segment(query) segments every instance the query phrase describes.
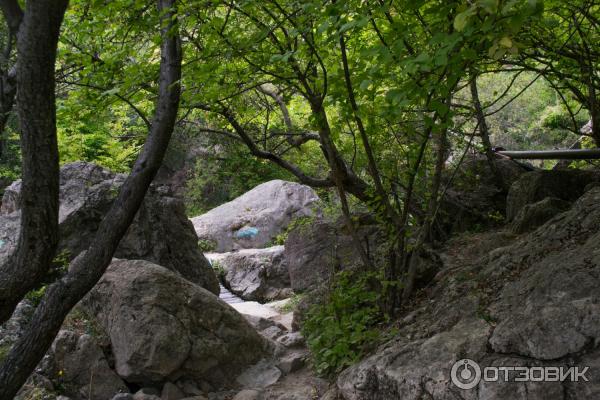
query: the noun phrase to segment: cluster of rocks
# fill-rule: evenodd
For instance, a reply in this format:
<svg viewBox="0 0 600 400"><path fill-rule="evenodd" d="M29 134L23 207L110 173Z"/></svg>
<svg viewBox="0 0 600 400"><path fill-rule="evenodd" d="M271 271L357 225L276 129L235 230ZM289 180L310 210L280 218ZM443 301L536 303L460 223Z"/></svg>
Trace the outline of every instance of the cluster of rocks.
<svg viewBox="0 0 600 400"><path fill-rule="evenodd" d="M340 374L329 396L345 400L412 399L446 399L455 398L481 400L520 399L536 400L551 399L591 399L600 396L600 317L599 273L600 259L597 244L600 240L600 188L596 183L599 176L591 171L532 171L521 175L510 188L507 203L508 224L502 229L464 235L449 241L441 250L445 269L436 278L435 284L428 288L426 298L416 304L408 314L399 321L399 333L363 360ZM473 389L461 390L451 380L451 368L458 361L466 358L473 360L481 366L518 367L589 367L585 380L560 382L516 381L513 373L508 382L501 379L495 382L483 380Z"/></svg>
<svg viewBox="0 0 600 400"><path fill-rule="evenodd" d="M178 273L183 277L218 295L219 291L218 281L208 262L197 246L197 241L192 225L187 218L182 201L171 196L165 186L151 186L139 211L116 251L115 257L126 259L141 259L153 262ZM82 251L87 250L101 221L110 208L126 178L125 174L116 174L94 164L83 162L74 162L63 166L60 171L59 252L64 254L70 259L74 258ZM14 250L20 229L20 195L21 181L16 181L6 188L0 209L0 264Z"/></svg>
<svg viewBox="0 0 600 400"><path fill-rule="evenodd" d="M191 220L201 243L211 251L206 255L220 272L222 281L225 287L244 300L263 302L291 297L294 286L289 267L296 261L295 254L289 255L288 245L272 245L282 235L286 235L291 223L306 218L314 219L320 215L317 194L309 187L295 183L278 180L274 180L259 185L241 196ZM311 266L305 265L312 275Z"/></svg>
<svg viewBox="0 0 600 400"><path fill-rule="evenodd" d="M252 301L264 302L291 297L294 287L299 291L306 289L306 276L297 273L292 280L285 246L270 246L280 234L286 234L291 222L319 215L316 192L306 186L278 180L265 183L235 200L190 221L185 216L182 203L164 186L152 186L132 225L121 242L113 261L100 281L76 308L19 398L31 397L31 389L62 393L61 400L100 399L133 400L230 399L268 398L301 400L324 392L328 384L315 376L306 365L309 357L302 334L291 329L292 312L282 313L276 307L255 303L268 313L257 313ZM99 223L111 206L125 177L89 163L79 162L65 165L61 170L60 203L60 252L68 261L89 246ZM5 190L0 217L0 260L5 260L15 249L20 225L20 184L17 180ZM8 348L22 332L34 307L24 300L11 320L0 328L0 344ZM314 282L321 278L324 259L315 254L304 258L303 265L315 273ZM216 270L226 287L242 298L229 305L217 296L220 291ZM208 254L213 266L199 249L212 242L219 253ZM294 257L299 256L299 248L292 239ZM296 271L303 267L297 259L291 264Z"/></svg>
<svg viewBox="0 0 600 400"><path fill-rule="evenodd" d="M76 308L73 314L82 314L93 320L94 333L70 324L61 331L51 349L19 397L28 398L33 391L59 392L71 399L132 399L140 400L193 398L199 400L211 394L243 387L236 379L254 366L274 358L279 342L261 334L246 318L218 297L220 290L216 274L198 247L198 240L192 224L186 216L182 202L161 186L152 186L132 225L121 242L112 263L98 284ZM59 250L67 262L88 247L101 220L111 206L125 177L89 163L78 162L62 166L60 178L60 237ZM0 216L0 262L6 260L15 249L20 227L20 182L16 181L5 190ZM27 301L22 301L11 320L0 328L0 346L8 350L24 329L34 307ZM77 316L70 315L66 320L78 320Z"/></svg>
<svg viewBox="0 0 600 400"><path fill-rule="evenodd" d="M310 355L298 330L307 302L319 301L323 285L338 271L355 266L359 257L344 224L319 218L318 196L307 186L277 180L263 184L238 198L190 221L184 215L182 203L161 187L153 187L103 278L75 310L91 317L98 332L64 328L31 379L32 386L63 392L61 399L168 400L306 400L443 399L456 398L480 400L521 399L573 399L596 398L600 395L600 344L599 294L600 187L598 174L587 171L530 171L508 160L497 160L509 191L493 186L493 175L475 159L472 163L479 176L461 170L459 183L448 190L442 221L451 233L467 230L482 221L492 227L507 222L498 229L455 236L440 249L424 251L420 275L427 278L425 292L398 322L398 334L360 362L339 374L333 386L313 375L307 366ZM74 163L61 170L60 248L73 258L90 244L99 221L109 208L124 178L90 164ZM591 366L590 382L483 382L473 391L461 391L449 380L452 364L467 357L483 366ZM0 262L14 250L19 227L19 182L6 189L0 214ZM33 309L26 301L20 304L12 320L0 328L0 348L16 340ZM385 237L370 216L360 216L358 234L376 258ZM307 293L292 318L277 307L294 293ZM213 269L217 271L223 285L240 298L228 296L228 304L218 297L219 283ZM198 239L202 248L213 247L206 258L198 248ZM286 244L272 246L284 234ZM483 190L472 194L473 186Z"/></svg>

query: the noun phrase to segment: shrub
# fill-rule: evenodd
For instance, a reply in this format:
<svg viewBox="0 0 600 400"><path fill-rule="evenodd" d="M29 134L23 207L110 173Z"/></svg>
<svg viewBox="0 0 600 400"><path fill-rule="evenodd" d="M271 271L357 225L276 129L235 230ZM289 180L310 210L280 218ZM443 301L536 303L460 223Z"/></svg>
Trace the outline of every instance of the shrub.
<svg viewBox="0 0 600 400"><path fill-rule="evenodd" d="M359 274L347 271L337 273L327 301L323 304L318 304L311 307L308 312L302 330L313 356L317 372L322 375L334 375L359 360L366 350L378 341L380 333L376 325L384 320L378 305L381 294L373 290L369 284L375 278L374 274Z"/></svg>
<svg viewBox="0 0 600 400"><path fill-rule="evenodd" d="M198 242L198 246L201 252L205 253L206 252L210 252L215 250L218 244L214 241L209 239L200 239Z"/></svg>

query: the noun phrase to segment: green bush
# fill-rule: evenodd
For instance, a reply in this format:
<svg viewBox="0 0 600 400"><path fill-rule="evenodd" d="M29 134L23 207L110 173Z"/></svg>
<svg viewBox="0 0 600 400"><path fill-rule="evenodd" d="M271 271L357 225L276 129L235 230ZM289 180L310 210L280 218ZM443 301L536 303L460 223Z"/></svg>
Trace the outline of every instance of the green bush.
<svg viewBox="0 0 600 400"><path fill-rule="evenodd" d="M290 232L295 229L304 227L308 226L314 222L316 218L307 216L299 217L292 220L283 232L279 234L271 241L270 245L274 246L277 245L284 245L287 239Z"/></svg>
<svg viewBox="0 0 600 400"><path fill-rule="evenodd" d="M200 239L198 242L198 246L201 252L205 253L206 252L210 252L215 250L218 244L214 241L209 239Z"/></svg>
<svg viewBox="0 0 600 400"><path fill-rule="evenodd" d="M358 276L354 273L345 271L336 275L335 281L326 302L322 304L315 305L309 309L302 330L312 354L317 372L322 375L332 375L357 362L364 353L380 339L380 332L377 325L384 320L379 308L380 293L372 289L369 284L376 277L372 274L363 274Z"/></svg>
<svg viewBox="0 0 600 400"><path fill-rule="evenodd" d="M191 216L200 215L219 205L232 200L260 184L275 179L291 180L292 176L284 170L272 163L249 155L247 148L237 143L225 143L220 144L214 151L208 152L202 157L198 158L191 177L186 184L185 202L187 214Z"/></svg>

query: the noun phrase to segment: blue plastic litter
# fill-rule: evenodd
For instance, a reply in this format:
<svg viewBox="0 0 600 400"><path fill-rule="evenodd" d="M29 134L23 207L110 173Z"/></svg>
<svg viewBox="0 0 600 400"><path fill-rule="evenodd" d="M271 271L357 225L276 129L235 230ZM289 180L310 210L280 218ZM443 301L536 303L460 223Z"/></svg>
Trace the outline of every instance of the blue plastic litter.
<svg viewBox="0 0 600 400"><path fill-rule="evenodd" d="M235 234L236 238L243 239L248 239L252 238L257 235L259 231L257 228L251 227L249 228L245 228L240 230Z"/></svg>

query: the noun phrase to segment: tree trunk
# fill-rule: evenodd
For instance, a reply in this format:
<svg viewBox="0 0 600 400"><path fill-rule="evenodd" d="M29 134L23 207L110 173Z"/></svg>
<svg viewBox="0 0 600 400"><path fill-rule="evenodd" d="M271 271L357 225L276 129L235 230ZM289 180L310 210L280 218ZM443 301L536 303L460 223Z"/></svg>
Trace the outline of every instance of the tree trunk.
<svg viewBox="0 0 600 400"><path fill-rule="evenodd" d="M99 280L108 266L119 243L135 216L149 186L161 164L175 124L180 96L179 82L181 75L181 50L176 21L173 17L174 0L158 0L163 24L162 35L159 97L151 128L145 144L130 174L121 189L109 212L102 221L92 243L87 251L80 254L72 261L68 273L58 281L49 286L26 331L13 347L0 368L0 399L12 399L48 349L61 326L65 317L72 308Z"/></svg>
<svg viewBox="0 0 600 400"><path fill-rule="evenodd" d="M22 169L22 194L21 229L17 250L4 265L0 266L0 323L7 320L11 315L16 305L39 281L47 271L54 256L58 239L58 208L59 174L58 151L56 132L55 82L54 73L57 45L61 23L68 0L53 1L46 0L27 3L27 8L17 36L17 108L21 133Z"/></svg>
<svg viewBox="0 0 600 400"><path fill-rule="evenodd" d="M16 83L16 68L14 67L3 73L1 78L0 97L0 161L3 158L5 150L5 140L4 135L7 122L14 105L17 90Z"/></svg>
<svg viewBox="0 0 600 400"><path fill-rule="evenodd" d="M471 72L470 89L481 139L484 147L484 151L490 168L496 179L497 187L501 190L508 190L501 174L496 165L494 152L492 150L488 127L484 112L479 98L477 84L477 75Z"/></svg>
<svg viewBox="0 0 600 400"><path fill-rule="evenodd" d="M436 159L431 186L431 197L428 204L427 213L425 220L420 228L418 236L409 260L408 270L402 298L403 302L407 301L413 292L419 264L420 255L423 247L430 236L431 229L435 220L438 205L442 174L447 154L447 130L445 127L436 137Z"/></svg>

